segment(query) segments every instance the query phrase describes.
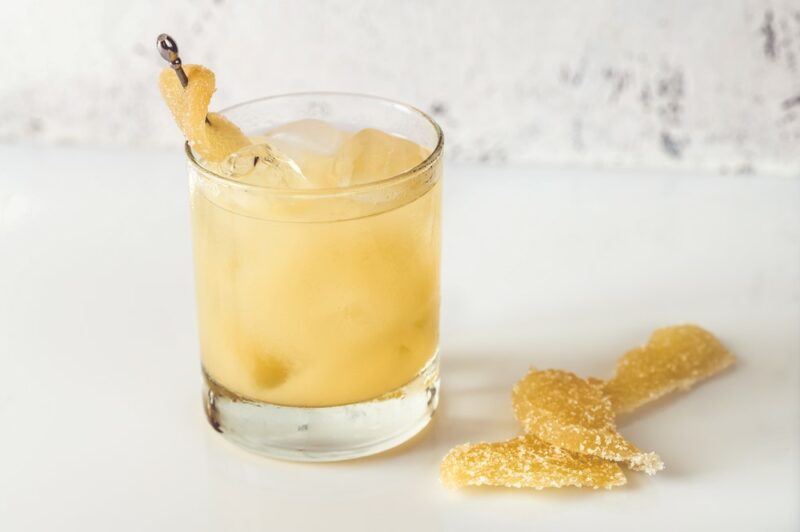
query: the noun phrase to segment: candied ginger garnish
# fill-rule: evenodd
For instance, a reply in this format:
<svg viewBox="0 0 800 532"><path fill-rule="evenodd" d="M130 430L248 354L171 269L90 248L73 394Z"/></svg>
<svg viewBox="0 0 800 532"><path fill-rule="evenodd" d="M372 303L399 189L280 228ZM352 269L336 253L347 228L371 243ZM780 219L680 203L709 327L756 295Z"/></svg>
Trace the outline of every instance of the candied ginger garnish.
<svg viewBox="0 0 800 532"><path fill-rule="evenodd" d="M587 381L569 372L559 370L531 371L513 389L512 398L515 415L527 434L534 435L548 443L567 450L618 462L626 462L630 468L652 474L663 469L663 463L655 453L642 452L618 433L614 421L615 414L610 401L603 393L602 382L596 379Z"/></svg>
<svg viewBox="0 0 800 532"><path fill-rule="evenodd" d="M632 411L642 405L675 390L686 390L699 381L714 375L732 364L735 360L732 354L709 332L695 325L682 325L662 328L654 331L646 345L631 350L621 357L618 362L615 376L605 384L604 391L610 399L615 411L619 413Z"/></svg>
<svg viewBox="0 0 800 532"><path fill-rule="evenodd" d="M543 489L570 486L609 489L626 484L626 477L617 464L597 457L570 452L547 443L531 435L524 435L504 442L465 444L453 448L444 458L440 467L440 477L443 484L452 488L481 485L502 487Z"/></svg>
<svg viewBox="0 0 800 532"><path fill-rule="evenodd" d="M220 162L230 154L251 142L237 126L221 115L207 112L215 87L215 77L212 71L200 65L184 65L183 67L188 79L187 87L183 87L172 69L166 67L159 75L159 88L163 97L194 153L205 161Z"/></svg>

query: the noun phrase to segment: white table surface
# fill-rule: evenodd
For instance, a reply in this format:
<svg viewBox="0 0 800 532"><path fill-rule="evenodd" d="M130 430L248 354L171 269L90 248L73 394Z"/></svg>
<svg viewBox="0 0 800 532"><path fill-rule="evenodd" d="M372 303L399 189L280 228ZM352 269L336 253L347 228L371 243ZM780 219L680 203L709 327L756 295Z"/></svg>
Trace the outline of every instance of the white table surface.
<svg viewBox="0 0 800 532"><path fill-rule="evenodd" d="M443 402L432 426L410 443L386 454L353 462L318 465L287 463L256 457L234 448L206 426L201 409L185 177L181 153L1 147L0 170L0 531L396 530L578 530L596 522L605 530L797 530L800 520L800 181L770 178L453 167L446 168L442 319ZM455 443L509 438L518 432L510 410L510 388L529 366L566 368L583 375L610 376L617 355L645 340L653 327L692 321L713 330L740 357L738 367L688 392L620 421L621 431L640 447L659 452L668 468L654 478L628 472L629 485L610 492L572 489L539 492L504 490L446 491L437 480L438 461Z"/></svg>

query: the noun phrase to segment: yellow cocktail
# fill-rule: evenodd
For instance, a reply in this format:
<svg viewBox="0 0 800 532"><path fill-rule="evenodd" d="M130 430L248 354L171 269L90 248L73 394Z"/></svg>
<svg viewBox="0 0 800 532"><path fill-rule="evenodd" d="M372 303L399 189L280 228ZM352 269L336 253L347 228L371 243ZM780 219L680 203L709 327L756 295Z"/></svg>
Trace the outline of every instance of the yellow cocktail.
<svg viewBox="0 0 800 532"><path fill-rule="evenodd" d="M331 406L375 399L412 381L435 355L438 343L440 224L440 185L433 164L387 187L392 197L381 198L381 183L373 184L372 198L357 190L331 197L329 189L275 190L226 182L198 168L193 174L191 205L201 349L204 369L211 380L243 398L290 406ZM409 170L427 158L427 151L413 144L414 151L398 164ZM301 157L301 169L325 166L327 154L308 153ZM411 142L386 136L368 147L373 151L388 150L396 144ZM379 174L363 182L368 183L393 177ZM356 161L356 172L369 162ZM347 151L347 139L337 151ZM332 159L342 161L341 153L334 153ZM320 172L320 179L332 178Z"/></svg>
<svg viewBox="0 0 800 532"><path fill-rule="evenodd" d="M188 149L191 190L191 210L201 354L206 384L206 411L212 426L235 442L273 456L305 460L331 460L361 456L389 448L411 437L428 422L438 402L438 363L441 166L442 139L438 127L421 112L386 100L353 95L315 94L262 99L226 111L225 116L211 115L201 150ZM246 136L236 135L233 153L223 156L215 149L216 129L231 130L240 124Z"/></svg>

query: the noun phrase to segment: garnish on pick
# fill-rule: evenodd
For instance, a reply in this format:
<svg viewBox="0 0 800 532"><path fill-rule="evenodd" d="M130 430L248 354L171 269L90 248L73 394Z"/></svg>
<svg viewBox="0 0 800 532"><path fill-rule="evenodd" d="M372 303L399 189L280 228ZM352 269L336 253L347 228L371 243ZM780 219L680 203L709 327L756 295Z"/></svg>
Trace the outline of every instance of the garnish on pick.
<svg viewBox="0 0 800 532"><path fill-rule="evenodd" d="M238 127L220 114L207 112L213 94L216 89L214 72L200 65L182 65L175 42L168 35L162 34L157 41L159 52L170 63L170 67L163 70L159 77L159 88L162 96L193 151L201 159L211 162L221 162L230 154L251 143Z"/></svg>

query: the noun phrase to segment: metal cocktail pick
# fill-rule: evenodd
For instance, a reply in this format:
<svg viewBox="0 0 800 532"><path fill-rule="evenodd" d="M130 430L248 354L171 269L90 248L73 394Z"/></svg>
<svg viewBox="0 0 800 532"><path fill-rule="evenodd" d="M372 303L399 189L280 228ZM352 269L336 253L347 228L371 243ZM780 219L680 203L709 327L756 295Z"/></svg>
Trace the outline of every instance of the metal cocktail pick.
<svg viewBox="0 0 800 532"><path fill-rule="evenodd" d="M175 72L182 86L186 88L188 84L188 78L182 66L182 62L180 58L177 44L171 36L162 33L157 38L157 48L162 58L169 62L171 67ZM206 124L211 124L207 116L205 119Z"/></svg>
<svg viewBox="0 0 800 532"><path fill-rule="evenodd" d="M179 56L178 46L172 37L167 34L160 34L157 38L157 48L162 58L169 62L172 69L176 72L181 84L185 88L188 84L188 78L182 67L182 62Z"/></svg>

